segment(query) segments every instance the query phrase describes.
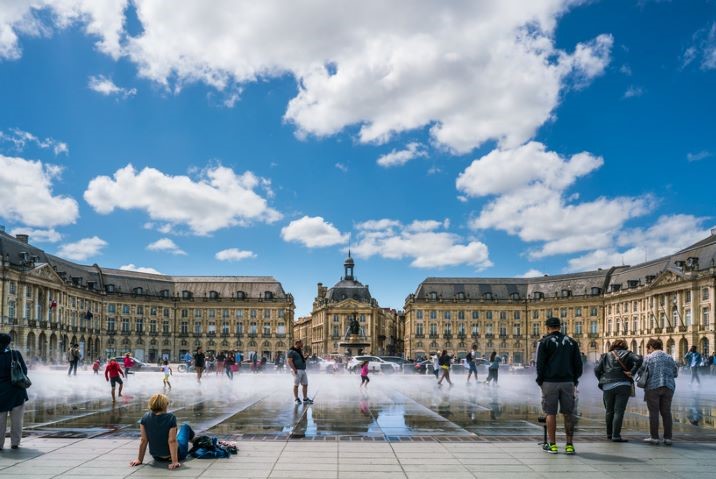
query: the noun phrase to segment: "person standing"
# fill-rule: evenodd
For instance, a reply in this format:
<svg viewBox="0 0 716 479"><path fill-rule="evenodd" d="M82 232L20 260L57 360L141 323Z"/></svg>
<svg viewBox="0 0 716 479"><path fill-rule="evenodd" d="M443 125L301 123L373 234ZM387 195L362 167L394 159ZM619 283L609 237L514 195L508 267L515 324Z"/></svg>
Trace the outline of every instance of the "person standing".
<svg viewBox="0 0 716 479"><path fill-rule="evenodd" d="M565 453L571 455L576 453L573 445L574 423L574 415L578 382L582 372L583 365L578 344L571 338L561 332L561 323L559 318L549 317L545 323L548 333L538 342L536 363L537 375L536 381L542 391L542 407L546 417L546 424L548 436L548 442L544 444L543 449L549 454L558 454L558 448L556 442L556 417L558 410L563 414L564 418L566 440Z"/></svg>
<svg viewBox="0 0 716 479"><path fill-rule="evenodd" d="M70 348L67 353L67 358L69 362L68 376L71 375L77 375L77 368L80 358L80 352L78 344L73 344Z"/></svg>
<svg viewBox="0 0 716 479"><path fill-rule="evenodd" d="M0 451L4 446L8 415L10 416L11 428L11 449L18 449L22 438L23 417L25 402L29 400L26 388L12 385L11 366L13 360L19 363L23 372L27 375L27 367L21 353L9 347L13 337L4 333L0 333Z"/></svg>
<svg viewBox="0 0 716 479"><path fill-rule="evenodd" d="M193 354L194 365L197 376L197 381L200 385L202 376L206 363L206 357L203 352L203 348L201 346L196 349L194 356Z"/></svg>
<svg viewBox="0 0 716 479"><path fill-rule="evenodd" d="M712 352L711 356L709 356L709 362L708 360L710 376L711 375L716 375L716 352Z"/></svg>
<svg viewBox="0 0 716 479"><path fill-rule="evenodd" d="M499 373L499 366L502 359L497 355L496 351L493 351L490 356L489 363L488 372L488 376L486 380L486 384L491 384L494 380L494 385L497 385L498 381Z"/></svg>
<svg viewBox="0 0 716 479"><path fill-rule="evenodd" d="M440 371L439 356L437 353L432 357L433 373L435 375L436 381L439 377Z"/></svg>
<svg viewBox="0 0 716 479"><path fill-rule="evenodd" d="M163 386L166 391L167 387L170 391L172 387L170 382L170 378L173 374L173 372L170 366L169 365L167 360L164 360L162 365L161 370L163 373Z"/></svg>
<svg viewBox="0 0 716 479"><path fill-rule="evenodd" d="M221 351L217 354L216 359L216 373L217 375L222 374L226 371L224 371L224 366L226 359L226 353L223 351Z"/></svg>
<svg viewBox="0 0 716 479"><path fill-rule="evenodd" d="M643 441L654 445L659 443L659 416L661 415L664 432L663 436L664 444L668 446L672 445L672 430L673 422L671 410L671 405L675 388L675 379L678 375L678 366L671 356L663 352L663 342L659 339L651 339L646 343L647 355L639 373L648 374L644 397L649 412L650 430L650 436Z"/></svg>
<svg viewBox="0 0 716 479"><path fill-rule="evenodd" d="M225 373L230 380L233 380L233 374L235 363L235 356L233 352L229 352L226 356L226 358L224 364Z"/></svg>
<svg viewBox="0 0 716 479"><path fill-rule="evenodd" d="M606 412L605 418L606 424L607 438L614 442L628 442L621 435L622 424L625 410L633 388L633 376L642 364L642 357L628 350L626 341L618 338L611 346L608 352L602 355L594 371L598 381L598 387L603 390L603 401Z"/></svg>
<svg viewBox="0 0 716 479"><path fill-rule="evenodd" d="M477 354L476 349L477 347L474 343L470 352L466 355L465 360L468 367L468 371L467 384L469 384L471 376L474 374L475 383L478 383L476 360L476 356Z"/></svg>
<svg viewBox="0 0 716 479"><path fill-rule="evenodd" d="M303 401L304 404L313 404L313 401L307 396L308 384L308 380L306 370L306 361L302 349L303 344L301 340L295 340L294 347L290 348L287 354L287 362L294 377L293 393L296 405L300 405L302 403L298 396L298 389L299 383L302 387Z"/></svg>
<svg viewBox="0 0 716 479"><path fill-rule="evenodd" d="M119 384L119 396L122 397L123 383L121 376L125 375L124 374L120 366L113 357L107 365L105 369L105 377L106 381L110 382L111 386L112 401L116 403L115 390L116 384Z"/></svg>
<svg viewBox="0 0 716 479"><path fill-rule="evenodd" d="M365 360L361 365L360 376L361 374L361 383L360 388L365 388L367 389L368 384L370 380L368 376L369 372L369 361Z"/></svg>
<svg viewBox="0 0 716 479"><path fill-rule="evenodd" d="M686 354L684 359L686 364L690 369L691 373L691 377L690 384L693 384L694 380L700 385L700 381L699 374L698 370L701 365L702 361L702 356L697 350L696 346L692 346L687 354Z"/></svg>
<svg viewBox="0 0 716 479"><path fill-rule="evenodd" d="M452 388L453 384L450 379L450 372L451 356L448 355L447 350L443 350L441 355L438 361L440 369L442 375L438 381L438 385L441 386L443 380L446 380Z"/></svg>
<svg viewBox="0 0 716 479"><path fill-rule="evenodd" d="M124 357L123 360L124 369L125 373L124 377L128 380L128 376L129 376L131 368L133 367L135 363L129 352L127 352Z"/></svg>

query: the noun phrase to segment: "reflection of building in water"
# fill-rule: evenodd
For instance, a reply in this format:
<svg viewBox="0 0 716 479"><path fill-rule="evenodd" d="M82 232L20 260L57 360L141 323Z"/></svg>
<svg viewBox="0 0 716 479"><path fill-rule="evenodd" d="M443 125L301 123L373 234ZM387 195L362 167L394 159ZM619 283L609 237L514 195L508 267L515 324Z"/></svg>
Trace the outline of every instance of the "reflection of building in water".
<svg viewBox="0 0 716 479"><path fill-rule="evenodd" d="M294 307L293 296L285 292L281 284L272 277L222 276L171 276L80 265L49 254L29 244L27 235L12 236L0 231L0 247L2 278L0 293L0 326L13 336L15 345L29 358L36 356L44 360L64 361L64 355L70 344L79 343L83 358L109 357L130 352L140 360L156 362L165 354L172 360L179 360L181 355L202 345L207 352L225 349L238 350L246 353L254 351L271 359L279 352L287 350L291 341Z"/></svg>
<svg viewBox="0 0 716 479"><path fill-rule="evenodd" d="M709 355L713 351L716 340L713 317L716 280L716 228L710 236L674 254L633 266L623 266L588 272L531 278L426 278L405 301L405 354L413 358L444 349L464 356L472 345L476 343L479 356L486 356L493 350L512 363L528 363L533 360L537 341L545 333L544 320L551 316L559 317L564 323L563 331L572 336L590 361L596 360L616 338L625 338L633 351L644 354L647 340L652 337L660 337L667 352L680 361L693 344L703 354Z"/></svg>

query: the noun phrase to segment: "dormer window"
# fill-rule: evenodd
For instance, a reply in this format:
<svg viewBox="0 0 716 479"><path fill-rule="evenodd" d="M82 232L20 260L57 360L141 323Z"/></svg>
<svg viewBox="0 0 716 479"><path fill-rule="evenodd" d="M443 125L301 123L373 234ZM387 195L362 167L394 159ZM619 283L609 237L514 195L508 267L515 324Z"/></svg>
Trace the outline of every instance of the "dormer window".
<svg viewBox="0 0 716 479"><path fill-rule="evenodd" d="M170 293L168 289L164 289L160 291L160 297L166 298L169 297L169 293Z"/></svg>
<svg viewBox="0 0 716 479"><path fill-rule="evenodd" d="M510 294L510 298L513 300L519 300L520 298L520 296L518 292L514 292Z"/></svg>
<svg viewBox="0 0 716 479"><path fill-rule="evenodd" d="M273 293L270 291L265 291L264 296L265 299L273 299Z"/></svg>
<svg viewBox="0 0 716 479"><path fill-rule="evenodd" d="M191 299L193 296L192 292L187 290L183 290L182 293L182 299Z"/></svg>
<svg viewBox="0 0 716 479"><path fill-rule="evenodd" d="M601 288L597 287L592 287L591 290L591 294L592 296L596 296L600 295L602 291Z"/></svg>
<svg viewBox="0 0 716 479"><path fill-rule="evenodd" d="M236 296L237 299L241 300L246 299L246 293L243 291L237 291Z"/></svg>
<svg viewBox="0 0 716 479"><path fill-rule="evenodd" d="M432 300L437 300L437 292L429 292L429 299Z"/></svg>
<svg viewBox="0 0 716 479"><path fill-rule="evenodd" d="M562 289L561 292L561 296L564 298L571 297L572 293L571 290L566 289Z"/></svg>
<svg viewBox="0 0 716 479"><path fill-rule="evenodd" d="M493 298L493 296L491 292L487 292L483 293L483 299L486 300L492 300Z"/></svg>
<svg viewBox="0 0 716 479"><path fill-rule="evenodd" d="M627 281L628 285L628 288L634 288L638 287L639 283L639 281L637 280L629 280Z"/></svg>
<svg viewBox="0 0 716 479"><path fill-rule="evenodd" d="M216 291L210 291L209 294L209 298L212 299L218 299L220 298L220 294Z"/></svg>
<svg viewBox="0 0 716 479"><path fill-rule="evenodd" d="M133 294L138 295L143 295L144 293L143 288L141 287L135 287L133 290Z"/></svg>
<svg viewBox="0 0 716 479"><path fill-rule="evenodd" d="M647 275L645 278L646 283L649 284L655 280L656 276L654 275Z"/></svg>
<svg viewBox="0 0 716 479"><path fill-rule="evenodd" d="M621 288L621 284L612 284L611 286L611 290L612 292L616 292L620 291Z"/></svg>
<svg viewBox="0 0 716 479"><path fill-rule="evenodd" d="M115 286L112 284L107 284L105 287L106 292L109 293L114 293L115 291Z"/></svg>
<svg viewBox="0 0 716 479"><path fill-rule="evenodd" d="M544 293L540 291L535 291L533 294L533 298L536 300L544 299Z"/></svg>
<svg viewBox="0 0 716 479"><path fill-rule="evenodd" d="M458 292L456 295L456 299L460 300L464 300L465 298L465 293L463 292Z"/></svg>

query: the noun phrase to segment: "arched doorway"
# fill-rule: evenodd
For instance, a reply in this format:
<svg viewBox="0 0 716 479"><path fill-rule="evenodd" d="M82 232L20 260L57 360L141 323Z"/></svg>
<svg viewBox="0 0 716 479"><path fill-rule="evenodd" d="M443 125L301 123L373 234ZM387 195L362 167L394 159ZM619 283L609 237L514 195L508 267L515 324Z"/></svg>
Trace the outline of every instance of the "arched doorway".
<svg viewBox="0 0 716 479"><path fill-rule="evenodd" d="M611 346L610 340L605 343L604 353L608 352Z"/></svg>
<svg viewBox="0 0 716 479"><path fill-rule="evenodd" d="M708 338L704 337L703 337L700 342L700 351L701 353L704 357L704 359L709 356L710 352L709 342Z"/></svg>
<svg viewBox="0 0 716 479"><path fill-rule="evenodd" d="M47 342L47 338L44 331L39 334L38 340L38 355L43 362L48 360Z"/></svg>
<svg viewBox="0 0 716 479"><path fill-rule="evenodd" d="M676 352L675 349L675 341L671 338L670 337L667 341L666 346L666 353L674 357Z"/></svg>
<svg viewBox="0 0 716 479"><path fill-rule="evenodd" d="M53 362L56 362L58 359L58 340L56 334L52 333L50 337L49 344L48 359Z"/></svg>
<svg viewBox="0 0 716 479"><path fill-rule="evenodd" d="M35 357L37 352L36 347L36 340L35 333L31 331L27 334L25 349L27 358L31 360Z"/></svg>
<svg viewBox="0 0 716 479"><path fill-rule="evenodd" d="M637 352L637 344L636 340L632 340L631 343L630 350L633 352Z"/></svg>
<svg viewBox="0 0 716 479"><path fill-rule="evenodd" d="M94 349L96 355L98 358L101 354L101 343L99 338L96 338L94 342L95 342Z"/></svg>
<svg viewBox="0 0 716 479"><path fill-rule="evenodd" d="M678 352L679 356L674 359L680 360L687 354L689 347L689 346L688 342L686 338L682 338L679 342L679 348Z"/></svg>

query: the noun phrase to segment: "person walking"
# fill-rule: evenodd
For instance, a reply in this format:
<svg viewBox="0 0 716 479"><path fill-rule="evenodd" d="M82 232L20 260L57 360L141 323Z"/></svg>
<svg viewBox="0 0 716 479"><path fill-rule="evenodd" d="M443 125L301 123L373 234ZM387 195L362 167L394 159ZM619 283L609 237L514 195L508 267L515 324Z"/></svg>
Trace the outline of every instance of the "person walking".
<svg viewBox="0 0 716 479"><path fill-rule="evenodd" d="M432 357L433 371L434 376L435 374L436 381L439 377L440 371L439 356L437 353Z"/></svg>
<svg viewBox="0 0 716 479"><path fill-rule="evenodd" d="M22 438L23 418L25 402L29 400L26 388L12 385L11 366L13 361L19 363L21 369L27 376L27 368L22 355L19 351L9 348L13 338L7 333L0 333L0 450L4 448L8 414L10 418L11 428L10 441L11 449L18 449Z"/></svg>
<svg viewBox="0 0 716 479"><path fill-rule="evenodd" d="M110 382L111 388L112 401L116 402L115 392L115 388L118 383L119 385L119 396L122 397L123 383L121 376L125 375L124 374L120 366L113 357L107 365L104 373L106 381Z"/></svg>
<svg viewBox="0 0 716 479"><path fill-rule="evenodd" d="M199 346L196 350L195 354L193 356L194 365L197 376L197 381L200 385L202 376L206 363L206 357L201 346Z"/></svg>
<svg viewBox="0 0 716 479"><path fill-rule="evenodd" d="M450 379L450 374L451 356L447 354L447 350L443 350L441 355L438 361L439 367L442 375L438 381L438 386L441 386L443 380L446 380L452 388L453 384Z"/></svg>
<svg viewBox="0 0 716 479"><path fill-rule="evenodd" d="M226 359L226 354L224 351L220 351L216 356L216 375L224 374L224 366Z"/></svg>
<svg viewBox="0 0 716 479"><path fill-rule="evenodd" d="M128 351L123 358L124 374L125 379L128 381L128 377L130 373L131 369L135 364L135 362L131 356L131 355Z"/></svg>
<svg viewBox="0 0 716 479"><path fill-rule="evenodd" d="M173 371L169 365L167 360L164 360L162 365L161 370L163 374L163 386L165 390L171 390L172 388L169 377L173 375Z"/></svg>
<svg viewBox="0 0 716 479"><path fill-rule="evenodd" d="M361 383L360 388L364 388L367 389L368 384L370 380L368 376L369 372L369 361L365 360L361 365L360 373L361 379Z"/></svg>
<svg viewBox="0 0 716 479"><path fill-rule="evenodd" d="M477 352L476 351L477 346L474 343L470 352L466 355L465 360L468 367L468 374L466 383L469 384L471 376L474 374L475 383L479 382L478 381L476 361Z"/></svg>
<svg viewBox="0 0 716 479"><path fill-rule="evenodd" d="M224 364L225 373L230 380L233 380L233 373L235 365L235 358L234 353L231 352L226 355L226 358Z"/></svg>
<svg viewBox="0 0 716 479"><path fill-rule="evenodd" d="M181 461L187 457L189 450L189 442L194 438L194 430L186 423L177 428L177 421L175 415L167 412L169 403L168 397L163 394L154 394L148 401L149 412L145 413L140 422L140 431L141 437L137 459L131 461L129 466L138 466L142 464L148 446L150 454L156 462L169 462L168 469L172 470L181 467Z"/></svg>
<svg viewBox="0 0 716 479"><path fill-rule="evenodd" d="M598 386L603 392L603 401L606 411L605 415L607 438L614 442L628 442L627 439L622 438L621 433L623 418L626 407L633 390L633 378L643 361L640 356L628 350L626 341L618 338L611 346L608 352L602 355L594 371L598 381Z"/></svg>
<svg viewBox="0 0 716 479"><path fill-rule="evenodd" d="M537 375L536 381L542 391L542 407L546 417L546 422L548 441L543 447L544 451L550 454L558 454L558 448L556 442L556 417L558 410L563 414L564 418L566 440L565 453L571 455L576 453L573 443L574 427L574 415L578 381L582 374L583 365L578 344L571 338L561 332L561 323L559 318L551 317L546 320L545 324L548 333L538 342L536 363Z"/></svg>
<svg viewBox="0 0 716 479"><path fill-rule="evenodd" d="M95 375L98 375L101 364L100 360L99 358L95 360L92 366L93 371Z"/></svg>
<svg viewBox="0 0 716 479"><path fill-rule="evenodd" d="M694 380L700 385L699 371L698 371L701 366L702 360L702 356L697 350L696 346L692 346L689 351L684 358L685 363L690 369L691 373L691 377L690 384L693 384Z"/></svg>
<svg viewBox="0 0 716 479"><path fill-rule="evenodd" d="M499 372L499 366L502 359L497 355L496 351L493 351L490 356L489 363L488 372L488 376L486 380L486 384L491 384L494 380L494 385L496 386L498 382Z"/></svg>
<svg viewBox="0 0 716 479"><path fill-rule="evenodd" d="M287 354L287 362L294 378L293 394L296 405L300 405L302 403L298 396L298 391L299 383L302 387L303 401L304 404L313 404L313 400L310 399L307 394L308 386L308 380L306 370L306 360L302 350L303 344L301 340L295 340L294 347L290 348Z"/></svg>
<svg viewBox="0 0 716 479"><path fill-rule="evenodd" d="M671 356L663 352L663 344L661 340L652 338L647 343L647 354L639 374L647 374L644 398L649 412L650 436L643 441L650 444L659 444L659 415L662 419L664 432L663 437L664 445L672 446L672 430L673 422L671 410L671 405L676 385L674 380L678 375L678 366Z"/></svg>
<svg viewBox="0 0 716 479"><path fill-rule="evenodd" d="M708 362L710 375L716 375L716 352L712 352L711 356L709 356L709 360Z"/></svg>
<svg viewBox="0 0 716 479"><path fill-rule="evenodd" d="M69 362L68 376L73 375L77 376L77 368L80 358L80 352L78 344L73 344L69 349L67 353L67 358Z"/></svg>

